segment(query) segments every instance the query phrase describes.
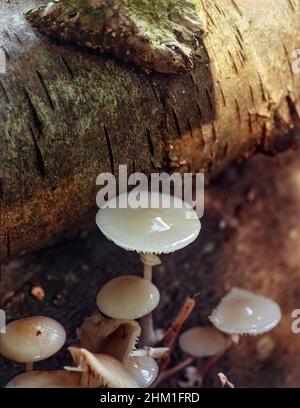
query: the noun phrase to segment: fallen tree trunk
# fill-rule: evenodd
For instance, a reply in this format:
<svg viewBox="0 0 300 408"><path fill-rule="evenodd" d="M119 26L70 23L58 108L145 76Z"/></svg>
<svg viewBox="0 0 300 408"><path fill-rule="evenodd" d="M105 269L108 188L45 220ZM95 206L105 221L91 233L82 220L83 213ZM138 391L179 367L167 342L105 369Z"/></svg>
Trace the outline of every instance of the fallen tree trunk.
<svg viewBox="0 0 300 408"><path fill-rule="evenodd" d="M294 73L293 51L300 47L300 0L257 1L255 5L249 0L202 0L208 32L199 50L199 60L193 70L182 75L145 74L141 69L91 51L51 41L37 33L25 20L24 12L44 2L39 0L1 0L0 23L1 43L7 59L7 73L0 76L1 198L1 258L48 245L69 234L80 231L95 217L96 176L103 171L116 172L119 164L127 164L132 171L205 171L208 180L239 157L247 157L255 151L275 152L288 146L290 132L300 127L300 74Z"/></svg>

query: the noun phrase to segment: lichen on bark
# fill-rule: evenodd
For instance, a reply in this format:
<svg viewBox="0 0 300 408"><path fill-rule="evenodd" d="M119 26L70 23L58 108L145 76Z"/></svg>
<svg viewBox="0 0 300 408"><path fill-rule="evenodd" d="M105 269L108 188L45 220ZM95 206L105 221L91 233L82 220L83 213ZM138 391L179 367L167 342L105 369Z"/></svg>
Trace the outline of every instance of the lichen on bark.
<svg viewBox="0 0 300 408"><path fill-rule="evenodd" d="M135 63L146 71L154 71L167 74L177 74L192 69L197 55L197 50L205 29L201 0L57 0L28 12L26 17L32 25L45 35L67 42L109 53L122 60Z"/></svg>

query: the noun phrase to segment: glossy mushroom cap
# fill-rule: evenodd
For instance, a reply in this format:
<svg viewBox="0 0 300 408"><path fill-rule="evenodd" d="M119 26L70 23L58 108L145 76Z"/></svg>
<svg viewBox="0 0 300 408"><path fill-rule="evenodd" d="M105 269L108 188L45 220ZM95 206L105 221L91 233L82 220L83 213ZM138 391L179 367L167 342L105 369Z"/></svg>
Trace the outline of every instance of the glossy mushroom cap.
<svg viewBox="0 0 300 408"><path fill-rule="evenodd" d="M6 388L81 388L81 383L80 385L81 374L79 373L63 371L54 371L50 372L36 371L30 371L17 376L6 385Z"/></svg>
<svg viewBox="0 0 300 408"><path fill-rule="evenodd" d="M223 351L228 347L230 342L228 338L214 328L212 327L195 327L186 331L180 336L179 341L180 348L186 353L193 357L202 358L213 356Z"/></svg>
<svg viewBox="0 0 300 408"><path fill-rule="evenodd" d="M221 301L210 317L211 321L217 329L228 334L236 334L240 335L247 334L257 335L271 330L278 324L281 318L281 312L278 304L270 299L243 289L237 288L233 288Z"/></svg>
<svg viewBox="0 0 300 408"><path fill-rule="evenodd" d="M157 254L173 252L186 246L196 239L200 231L201 225L196 213L189 204L174 196L169 196L155 192L141 192L140 200L141 206L148 208L109 208L108 206L127 199L130 194L122 194L109 202L105 208L99 210L96 217L96 223L105 236L119 246L127 250L137 251L139 253L153 253ZM152 201L156 201L159 205L154 205ZM169 203L168 208L162 208ZM155 206L159 208L152 208Z"/></svg>
<svg viewBox="0 0 300 408"><path fill-rule="evenodd" d="M160 298L159 292L156 286L146 279L129 275L127 276L122 276L114 279L105 284L100 290L97 296L97 305L102 313L114 319L138 319L152 312L158 305Z"/></svg>
<svg viewBox="0 0 300 408"><path fill-rule="evenodd" d="M6 326L6 333L0 335L0 354L13 361L21 363L30 363L43 360L53 355L61 349L65 342L66 338L66 332L62 325L53 319L46 317L29 317L23 319L17 320L10 323Z"/></svg>
<svg viewBox="0 0 300 408"><path fill-rule="evenodd" d="M150 386L157 377L159 370L157 362L151 357L142 356L140 357L134 357L130 358L128 365L126 367L131 375L137 383L141 388L146 388Z"/></svg>

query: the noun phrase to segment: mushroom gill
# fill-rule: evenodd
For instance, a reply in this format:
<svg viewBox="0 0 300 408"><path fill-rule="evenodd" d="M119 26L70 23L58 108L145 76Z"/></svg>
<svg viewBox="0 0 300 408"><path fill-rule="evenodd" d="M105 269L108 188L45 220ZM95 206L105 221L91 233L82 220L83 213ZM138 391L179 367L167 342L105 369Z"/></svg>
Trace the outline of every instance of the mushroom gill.
<svg viewBox="0 0 300 408"><path fill-rule="evenodd" d="M139 337L141 333L141 329L139 323L133 320L126 320L108 319L100 314L95 314L85 319L81 327L77 329L77 334L80 340L80 345L93 353L100 353L108 355L115 358L123 364L127 362L130 354L135 348Z"/></svg>
<svg viewBox="0 0 300 408"><path fill-rule="evenodd" d="M95 388L139 388L137 383L121 363L114 357L104 354L94 354L87 350L82 348L70 347L67 349L70 351L76 367L65 367L66 370L71 371L82 372L81 383L82 387Z"/></svg>

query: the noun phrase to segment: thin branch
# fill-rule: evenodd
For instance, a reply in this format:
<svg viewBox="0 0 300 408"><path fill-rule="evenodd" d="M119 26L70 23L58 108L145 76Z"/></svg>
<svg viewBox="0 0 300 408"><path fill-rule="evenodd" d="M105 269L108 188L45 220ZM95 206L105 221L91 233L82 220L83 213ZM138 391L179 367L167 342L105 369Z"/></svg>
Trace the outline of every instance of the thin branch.
<svg viewBox="0 0 300 408"><path fill-rule="evenodd" d="M192 312L195 306L196 302L194 298L192 298L188 297L179 312L177 316L171 325L167 330L166 333L160 343L161 346L164 347L172 348L184 324Z"/></svg>
<svg viewBox="0 0 300 408"><path fill-rule="evenodd" d="M187 358L183 360L183 361L171 368L161 373L158 377L155 382L155 386L171 377L184 369L193 363L196 359L197 358L191 357L187 357Z"/></svg>

